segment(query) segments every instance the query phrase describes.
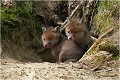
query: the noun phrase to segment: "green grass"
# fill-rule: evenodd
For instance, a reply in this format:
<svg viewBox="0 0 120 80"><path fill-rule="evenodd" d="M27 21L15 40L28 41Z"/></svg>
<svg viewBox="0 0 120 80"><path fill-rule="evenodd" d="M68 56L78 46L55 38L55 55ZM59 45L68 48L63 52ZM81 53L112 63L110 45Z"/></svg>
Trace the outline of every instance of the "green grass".
<svg viewBox="0 0 120 80"><path fill-rule="evenodd" d="M103 0L105 1L100 1L98 5L96 6L98 6L97 11L98 9L98 12L95 16L93 20L93 24L92 28L91 32L92 30L93 35L101 36L104 32L111 28L116 26L116 24L114 18L118 15L120 15L118 13L120 5L119 6L120 2L119 1L115 1Z"/></svg>
<svg viewBox="0 0 120 80"><path fill-rule="evenodd" d="M39 21L36 15L35 8L35 6L32 6L36 4L36 2L28 1L14 1L13 5L9 7L2 6L0 10L1 12L1 26L2 32L1 30L1 35L2 41L1 39L2 44L2 48L3 48L2 52L2 56L6 56L5 55L8 57L20 60L33 61L41 62L39 61L41 61L39 56L35 53L35 49L40 49L42 47L41 38L41 32L42 34L41 25L40 26Z"/></svg>
<svg viewBox="0 0 120 80"><path fill-rule="evenodd" d="M93 24L92 29L91 31L93 36L97 36L100 37L102 35L108 30L114 27L118 27L119 25L118 26L119 17L118 19L119 15L120 2L116 0L117 1L113 1L105 0L104 1L100 1L98 5L97 6L97 10L98 12L95 16L93 20ZM119 59L119 50L110 42L105 43L107 44L102 45L102 47L100 47L100 50L107 51L110 53L111 53L116 56L113 57ZM94 53L94 50L93 51Z"/></svg>

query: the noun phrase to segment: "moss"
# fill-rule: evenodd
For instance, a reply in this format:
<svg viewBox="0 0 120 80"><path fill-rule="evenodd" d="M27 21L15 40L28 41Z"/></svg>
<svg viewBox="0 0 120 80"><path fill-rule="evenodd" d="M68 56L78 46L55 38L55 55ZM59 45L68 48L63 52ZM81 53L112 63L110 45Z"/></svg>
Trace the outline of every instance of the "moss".
<svg viewBox="0 0 120 80"><path fill-rule="evenodd" d="M119 55L119 51L117 47L110 41L109 40L108 38L102 38L104 39L99 39L95 44L93 48L87 53L86 52L87 55L94 54L95 54L100 51L106 51L110 53L111 55L112 53L114 57L115 55L118 59Z"/></svg>
<svg viewBox="0 0 120 80"><path fill-rule="evenodd" d="M108 41L104 43L99 46L99 50L106 51L107 51L112 54L114 55L112 56L116 56L119 55L119 51L115 45L114 47L114 44L112 42Z"/></svg>

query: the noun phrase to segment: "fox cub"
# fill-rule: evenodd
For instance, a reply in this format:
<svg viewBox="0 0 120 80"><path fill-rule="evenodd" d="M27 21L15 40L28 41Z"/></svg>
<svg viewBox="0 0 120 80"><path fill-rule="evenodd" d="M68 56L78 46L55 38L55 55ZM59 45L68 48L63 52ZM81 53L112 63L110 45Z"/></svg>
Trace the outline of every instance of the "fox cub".
<svg viewBox="0 0 120 80"><path fill-rule="evenodd" d="M80 20L75 19L71 19L73 20L70 20L65 30L66 36L67 34L68 39L73 41L77 44L84 50L86 51L88 48L94 41L91 36L89 32L84 25L83 25L78 21Z"/></svg>
<svg viewBox="0 0 120 80"><path fill-rule="evenodd" d="M44 27L42 28L43 32L42 37L43 46L46 48L51 48L53 56L56 58L57 62L77 62L83 55L85 53L83 49L78 47L73 41L69 40L62 35L60 31L60 28L58 27L53 28L55 27L50 27L46 28Z"/></svg>

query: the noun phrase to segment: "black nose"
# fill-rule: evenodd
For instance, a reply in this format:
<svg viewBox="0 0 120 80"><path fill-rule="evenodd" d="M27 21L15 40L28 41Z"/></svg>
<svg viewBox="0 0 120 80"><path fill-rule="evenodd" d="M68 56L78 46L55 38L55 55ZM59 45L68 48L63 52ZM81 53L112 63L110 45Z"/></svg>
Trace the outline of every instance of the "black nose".
<svg viewBox="0 0 120 80"><path fill-rule="evenodd" d="M46 45L43 46L46 47L47 47L47 43Z"/></svg>
<svg viewBox="0 0 120 80"><path fill-rule="evenodd" d="M73 39L71 38L70 36L69 40Z"/></svg>

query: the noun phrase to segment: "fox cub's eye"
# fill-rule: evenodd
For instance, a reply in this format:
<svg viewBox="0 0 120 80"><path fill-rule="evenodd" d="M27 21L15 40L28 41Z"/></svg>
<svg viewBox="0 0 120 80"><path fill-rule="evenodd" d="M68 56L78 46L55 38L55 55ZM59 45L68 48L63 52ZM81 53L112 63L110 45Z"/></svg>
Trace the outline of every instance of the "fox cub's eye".
<svg viewBox="0 0 120 80"><path fill-rule="evenodd" d="M44 39L45 41L45 38Z"/></svg>
<svg viewBox="0 0 120 80"><path fill-rule="evenodd" d="M67 32L70 33L70 31Z"/></svg>

